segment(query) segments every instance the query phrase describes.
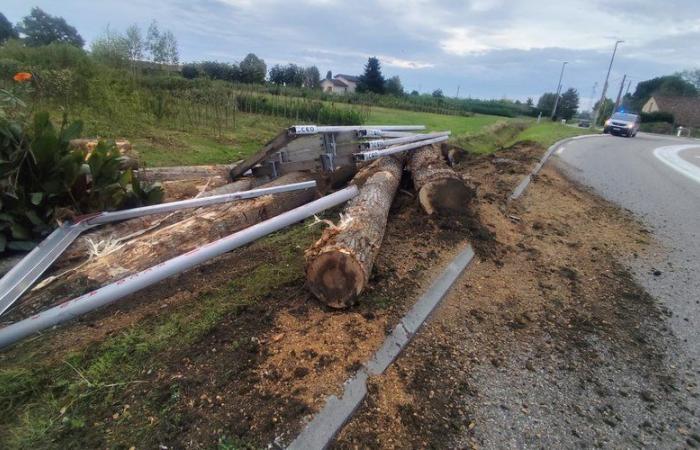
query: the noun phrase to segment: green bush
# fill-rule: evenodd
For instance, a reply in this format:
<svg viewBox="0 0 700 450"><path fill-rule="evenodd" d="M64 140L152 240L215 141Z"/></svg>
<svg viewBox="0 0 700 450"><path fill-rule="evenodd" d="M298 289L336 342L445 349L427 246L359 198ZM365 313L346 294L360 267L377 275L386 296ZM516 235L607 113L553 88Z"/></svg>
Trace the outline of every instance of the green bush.
<svg viewBox="0 0 700 450"><path fill-rule="evenodd" d="M675 119L672 113L660 111L648 113L642 112L640 115L641 122L644 123L665 122L671 124L675 123Z"/></svg>
<svg viewBox="0 0 700 450"><path fill-rule="evenodd" d="M641 123L640 130L644 132L654 133L661 134L674 134L674 128L673 124L663 121L665 122L651 122Z"/></svg>
<svg viewBox="0 0 700 450"><path fill-rule="evenodd" d="M27 126L20 117L0 117L0 252L8 250L28 250L35 245L36 240L47 234L55 226L57 221L92 212L161 202L163 192L159 185L141 185L130 170L120 171L121 156L114 143L101 141L89 155L83 150L70 148L70 140L79 137L83 126L79 121L69 124L64 121L58 130L51 122L47 113L36 113L31 126Z"/></svg>

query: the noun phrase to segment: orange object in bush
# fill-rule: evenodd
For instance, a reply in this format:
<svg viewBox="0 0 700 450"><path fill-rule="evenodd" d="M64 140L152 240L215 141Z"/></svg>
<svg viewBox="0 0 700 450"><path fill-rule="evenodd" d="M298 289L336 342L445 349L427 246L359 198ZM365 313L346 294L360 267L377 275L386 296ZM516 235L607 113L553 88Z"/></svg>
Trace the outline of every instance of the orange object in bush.
<svg viewBox="0 0 700 450"><path fill-rule="evenodd" d="M19 72L14 75L13 79L18 82L24 82L32 79L32 74L27 72Z"/></svg>

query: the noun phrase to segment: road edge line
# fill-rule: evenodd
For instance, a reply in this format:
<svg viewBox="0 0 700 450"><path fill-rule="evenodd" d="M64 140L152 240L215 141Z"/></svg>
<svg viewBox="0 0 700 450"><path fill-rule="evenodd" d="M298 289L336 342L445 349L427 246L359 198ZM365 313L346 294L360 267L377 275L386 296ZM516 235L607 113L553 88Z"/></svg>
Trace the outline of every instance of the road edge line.
<svg viewBox="0 0 700 450"><path fill-rule="evenodd" d="M556 142L549 147L538 163L529 174L525 176L507 199L507 203L511 203L513 201L518 199L525 191L531 182L534 176L535 176L541 171L545 164L555 152L558 149L568 143L575 140L599 136L603 136L605 135L593 134L585 134L583 135L579 135L566 138Z"/></svg>

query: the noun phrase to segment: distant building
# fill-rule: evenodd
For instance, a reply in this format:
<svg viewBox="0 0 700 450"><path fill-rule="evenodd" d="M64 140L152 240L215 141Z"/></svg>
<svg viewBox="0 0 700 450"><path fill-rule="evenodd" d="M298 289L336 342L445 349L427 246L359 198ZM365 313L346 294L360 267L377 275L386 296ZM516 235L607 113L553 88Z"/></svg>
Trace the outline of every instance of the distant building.
<svg viewBox="0 0 700 450"><path fill-rule="evenodd" d="M649 113L661 111L673 114L676 125L695 128L700 126L700 97L670 97L654 95L646 102L642 108L642 112Z"/></svg>
<svg viewBox="0 0 700 450"><path fill-rule="evenodd" d="M321 87L324 92L335 94L339 94L354 93L356 89L359 80L358 77L344 74L338 74L331 79L325 79L321 81Z"/></svg>

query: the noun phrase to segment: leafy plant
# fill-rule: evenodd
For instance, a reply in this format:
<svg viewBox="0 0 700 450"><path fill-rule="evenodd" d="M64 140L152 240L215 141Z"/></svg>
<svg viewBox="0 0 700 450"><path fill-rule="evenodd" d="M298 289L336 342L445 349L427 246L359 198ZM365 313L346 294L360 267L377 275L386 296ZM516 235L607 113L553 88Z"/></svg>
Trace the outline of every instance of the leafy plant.
<svg viewBox="0 0 700 450"><path fill-rule="evenodd" d="M0 116L0 252L7 250L28 250L34 246L36 240L49 232L59 221L92 212L156 203L162 200L162 190L159 185L141 185L130 170L121 171L121 156L113 142L100 141L92 152L71 147L70 141L79 137L82 130L82 122L67 123L65 116L60 129L56 129L49 119L48 112L34 114L32 126L28 126L20 119Z"/></svg>

